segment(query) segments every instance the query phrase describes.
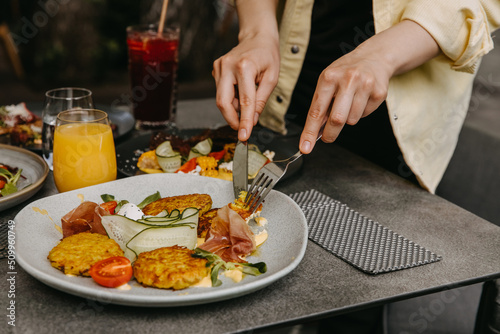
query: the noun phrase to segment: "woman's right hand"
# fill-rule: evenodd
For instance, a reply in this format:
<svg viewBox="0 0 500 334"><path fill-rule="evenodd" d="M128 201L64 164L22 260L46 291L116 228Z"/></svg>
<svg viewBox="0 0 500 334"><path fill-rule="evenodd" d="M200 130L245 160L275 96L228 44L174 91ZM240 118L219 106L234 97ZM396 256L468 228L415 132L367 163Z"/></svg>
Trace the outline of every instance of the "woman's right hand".
<svg viewBox="0 0 500 334"><path fill-rule="evenodd" d="M240 23L239 44L229 52L215 61L212 73L216 83L216 103L226 121L233 129L238 130L238 138L243 141L249 139L253 126L257 123L259 116L278 81L280 64L279 49L279 39L277 25L275 17L275 11L262 11L258 10L259 5L264 5L267 1L237 1ZM242 12L245 16L241 17Z"/></svg>

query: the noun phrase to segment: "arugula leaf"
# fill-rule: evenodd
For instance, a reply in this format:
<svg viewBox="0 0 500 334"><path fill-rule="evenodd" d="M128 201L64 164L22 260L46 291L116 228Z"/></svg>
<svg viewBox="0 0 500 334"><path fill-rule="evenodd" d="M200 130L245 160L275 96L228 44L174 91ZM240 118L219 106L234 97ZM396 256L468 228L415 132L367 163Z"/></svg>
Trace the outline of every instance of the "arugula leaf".
<svg viewBox="0 0 500 334"><path fill-rule="evenodd" d="M9 195L14 193L18 191L18 188L13 184L9 183L8 182L0 192L2 195L3 196Z"/></svg>
<svg viewBox="0 0 500 334"><path fill-rule="evenodd" d="M257 276L266 272L267 272L267 265L263 262L253 264L249 263L240 263L241 266L243 266L242 269L243 273L255 276Z"/></svg>
<svg viewBox="0 0 500 334"><path fill-rule="evenodd" d="M117 205L115 209L115 213L118 213L122 206L130 202L126 200L121 200L117 202Z"/></svg>
<svg viewBox="0 0 500 334"><path fill-rule="evenodd" d="M0 191L1 196L5 196L11 194L12 194L18 191L17 184L18 181L21 176L22 169L18 169L18 171L14 175L8 170L4 168L0 168L0 177L1 175L5 179L7 183L4 186Z"/></svg>
<svg viewBox="0 0 500 334"><path fill-rule="evenodd" d="M108 194L104 194L100 196L104 203L111 201L115 201L115 196L113 195ZM119 200L121 201L117 201L117 205L114 211L114 213L118 213L122 206L130 202L126 200Z"/></svg>
<svg viewBox="0 0 500 334"><path fill-rule="evenodd" d="M215 287L222 285L222 281L218 279L218 274L220 269L232 270L237 269L241 269L243 273L248 275L257 276L266 272L267 270L267 266L264 262L254 263L256 264L248 263L242 263L226 262L219 257L219 256L215 254L199 248L195 248L195 253L191 256L198 258L204 258L208 261L207 263L207 267L212 266L211 272L211 276L212 286Z"/></svg>
<svg viewBox="0 0 500 334"><path fill-rule="evenodd" d="M147 205L161 198L160 192L158 190L157 192L145 198L141 203L137 205L140 209L142 209ZM104 194L100 196L104 203L105 202L114 201L116 196L108 194ZM124 204L129 203L129 201L125 200L119 200L121 201L117 201L118 205L116 211L115 209L116 213Z"/></svg>
<svg viewBox="0 0 500 334"><path fill-rule="evenodd" d="M142 202L137 205L140 209L142 209L147 205L157 200L161 199L161 196L159 191L157 191L157 192L145 198Z"/></svg>
<svg viewBox="0 0 500 334"><path fill-rule="evenodd" d="M5 177L7 180L8 183L9 181L12 177L13 176L11 172L4 168L1 168L0 166L0 175Z"/></svg>
<svg viewBox="0 0 500 334"><path fill-rule="evenodd" d="M222 282L218 277L219 270L223 267L224 264L223 261L215 264L212 268L211 273L211 277L212 287L216 287L221 285L222 283Z"/></svg>
<svg viewBox="0 0 500 334"><path fill-rule="evenodd" d="M105 203L107 202L116 200L115 199L115 197L113 195L107 194L103 194L102 196L101 194L101 198Z"/></svg>
<svg viewBox="0 0 500 334"><path fill-rule="evenodd" d="M17 185L17 183L19 179L21 176L22 169L18 169L17 173L13 176L9 183L14 184L12 185Z"/></svg>

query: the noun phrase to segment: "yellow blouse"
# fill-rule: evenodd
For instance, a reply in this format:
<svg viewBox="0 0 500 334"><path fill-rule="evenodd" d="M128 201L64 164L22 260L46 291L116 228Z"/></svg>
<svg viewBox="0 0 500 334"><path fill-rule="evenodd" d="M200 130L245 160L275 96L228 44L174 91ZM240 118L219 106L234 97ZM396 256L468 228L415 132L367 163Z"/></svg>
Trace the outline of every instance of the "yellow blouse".
<svg viewBox="0 0 500 334"><path fill-rule="evenodd" d="M394 77L390 81L386 102L395 137L407 163L414 173L422 186L430 192L434 192L444 173L455 148L462 125L468 109L475 72L482 56L493 48L491 33L500 26L500 0L373 0L375 31L378 33L405 19L415 21L430 33L440 46L442 54L410 72ZM313 0L281 0L279 7L281 64L278 84L269 99L259 121L262 125L282 134L286 134L285 115L305 57L310 31Z"/></svg>

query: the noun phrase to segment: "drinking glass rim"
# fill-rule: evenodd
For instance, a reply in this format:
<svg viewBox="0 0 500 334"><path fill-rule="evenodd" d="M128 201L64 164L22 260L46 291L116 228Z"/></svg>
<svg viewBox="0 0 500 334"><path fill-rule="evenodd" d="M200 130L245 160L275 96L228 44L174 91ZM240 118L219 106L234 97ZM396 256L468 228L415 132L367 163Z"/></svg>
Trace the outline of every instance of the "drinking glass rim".
<svg viewBox="0 0 500 334"><path fill-rule="evenodd" d="M125 27L127 32L131 32L132 30L143 31L149 31L147 30L156 31L158 30L158 24L152 23L145 23L141 24L136 24ZM172 24L174 25L165 25L163 31L164 32L172 31L176 32L180 32L180 27L176 24Z"/></svg>
<svg viewBox="0 0 500 334"><path fill-rule="evenodd" d="M57 120L64 122L71 123L95 123L100 122L104 120L108 121L108 114L104 111L99 109L89 108L74 108L76 109L71 109L60 112L57 116ZM97 112L95 113L100 114L103 116L101 117L90 120L83 120L65 119L64 116L69 113L78 113L83 114L83 112L89 112L87 111Z"/></svg>
<svg viewBox="0 0 500 334"><path fill-rule="evenodd" d="M92 96L92 94L91 90L85 88L77 87L60 87L62 88L57 88L46 91L45 96L48 98L63 100L77 100L87 98ZM54 96L53 93L61 91L69 90L85 92L87 94L83 94L79 96L68 97L58 96Z"/></svg>

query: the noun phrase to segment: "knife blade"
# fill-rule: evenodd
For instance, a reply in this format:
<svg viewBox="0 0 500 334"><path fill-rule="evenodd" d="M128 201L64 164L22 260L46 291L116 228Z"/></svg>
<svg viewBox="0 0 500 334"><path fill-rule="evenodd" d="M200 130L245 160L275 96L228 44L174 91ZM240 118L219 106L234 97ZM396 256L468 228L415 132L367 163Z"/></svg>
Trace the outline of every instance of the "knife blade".
<svg viewBox="0 0 500 334"><path fill-rule="evenodd" d="M241 191L247 191L248 187L248 145L246 141L242 142L238 140L235 150L233 161L233 187L236 200L239 196Z"/></svg>

